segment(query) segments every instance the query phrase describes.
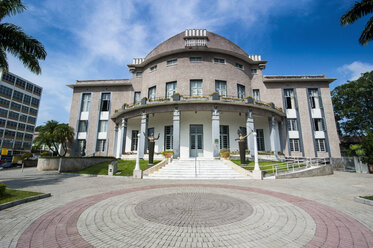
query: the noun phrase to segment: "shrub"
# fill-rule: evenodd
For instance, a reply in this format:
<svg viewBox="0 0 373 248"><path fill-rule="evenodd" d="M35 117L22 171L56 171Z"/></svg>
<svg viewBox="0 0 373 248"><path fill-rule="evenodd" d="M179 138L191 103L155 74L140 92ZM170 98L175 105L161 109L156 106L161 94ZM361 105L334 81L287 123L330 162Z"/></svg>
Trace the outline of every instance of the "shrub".
<svg viewBox="0 0 373 248"><path fill-rule="evenodd" d="M50 152L43 152L42 151L41 156L50 156Z"/></svg>
<svg viewBox="0 0 373 248"><path fill-rule="evenodd" d="M24 160L28 160L28 158L33 157L32 153L26 152L28 153L23 153L21 156L21 160L24 161Z"/></svg>
<svg viewBox="0 0 373 248"><path fill-rule="evenodd" d="M6 185L2 183L0 183L0 197L3 197L5 193Z"/></svg>
<svg viewBox="0 0 373 248"><path fill-rule="evenodd" d="M229 158L230 154L230 151L228 150L222 150L221 149L220 154L221 157L226 159Z"/></svg>
<svg viewBox="0 0 373 248"><path fill-rule="evenodd" d="M170 150L166 150L162 152L162 155L166 156L164 157L167 158L171 158L174 152Z"/></svg>

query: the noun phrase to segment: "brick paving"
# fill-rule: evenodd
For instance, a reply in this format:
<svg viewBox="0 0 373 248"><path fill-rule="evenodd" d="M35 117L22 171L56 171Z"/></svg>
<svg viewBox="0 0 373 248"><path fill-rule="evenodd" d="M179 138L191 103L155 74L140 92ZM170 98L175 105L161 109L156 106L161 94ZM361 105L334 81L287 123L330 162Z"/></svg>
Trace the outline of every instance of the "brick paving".
<svg viewBox="0 0 373 248"><path fill-rule="evenodd" d="M13 171L0 174L0 180L15 188L20 188L37 191L48 190L52 193L52 197L0 211L0 247L373 247L373 218L371 206L355 203L350 194L372 192L372 177L368 175L361 175L341 173L331 176L311 179L303 179L260 181L155 181L124 179L75 177L50 173L39 173L29 170L22 176ZM325 186L334 183L336 187L326 189Z"/></svg>

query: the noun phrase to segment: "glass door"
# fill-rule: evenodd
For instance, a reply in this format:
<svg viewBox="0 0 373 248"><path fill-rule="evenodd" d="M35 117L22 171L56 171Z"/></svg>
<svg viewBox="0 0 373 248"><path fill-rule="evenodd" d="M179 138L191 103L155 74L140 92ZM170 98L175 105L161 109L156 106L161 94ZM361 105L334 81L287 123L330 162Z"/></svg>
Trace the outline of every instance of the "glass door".
<svg viewBox="0 0 373 248"><path fill-rule="evenodd" d="M190 157L199 157L203 156L203 125L190 125Z"/></svg>

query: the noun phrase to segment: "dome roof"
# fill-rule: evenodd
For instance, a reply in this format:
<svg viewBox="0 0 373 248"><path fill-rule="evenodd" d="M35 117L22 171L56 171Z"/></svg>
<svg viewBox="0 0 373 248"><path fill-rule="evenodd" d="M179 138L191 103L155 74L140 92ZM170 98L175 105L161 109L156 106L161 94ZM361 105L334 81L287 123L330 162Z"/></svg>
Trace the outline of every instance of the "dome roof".
<svg viewBox="0 0 373 248"><path fill-rule="evenodd" d="M166 55L175 52L182 52L183 50L188 51L192 48L196 48L199 50L207 50L226 52L247 57L249 55L237 45L225 38L221 36L214 33L203 30L187 30L176 35L170 38L159 45L148 54L145 58L145 60L151 60L156 58L164 54ZM206 46L200 46L186 47L186 39L190 39L195 39L206 40ZM190 33L190 36L185 36ZM192 33L191 31L196 31Z"/></svg>

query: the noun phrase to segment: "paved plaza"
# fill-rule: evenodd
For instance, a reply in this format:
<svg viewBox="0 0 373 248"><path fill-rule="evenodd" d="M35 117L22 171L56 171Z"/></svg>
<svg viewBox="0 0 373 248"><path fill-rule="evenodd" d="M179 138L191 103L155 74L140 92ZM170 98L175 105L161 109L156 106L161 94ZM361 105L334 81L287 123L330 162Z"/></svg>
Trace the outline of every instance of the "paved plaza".
<svg viewBox="0 0 373 248"><path fill-rule="evenodd" d="M0 247L373 247L373 207L353 201L353 197L361 195L373 195L373 175L337 172L333 175L320 177L282 180L184 180L137 180L130 178L91 177L71 175L60 175L55 172L38 172L34 169L27 169L23 172L16 170L0 171L0 180L11 188L50 193L51 197L20 205L0 211Z"/></svg>

